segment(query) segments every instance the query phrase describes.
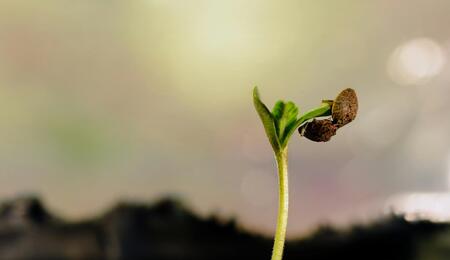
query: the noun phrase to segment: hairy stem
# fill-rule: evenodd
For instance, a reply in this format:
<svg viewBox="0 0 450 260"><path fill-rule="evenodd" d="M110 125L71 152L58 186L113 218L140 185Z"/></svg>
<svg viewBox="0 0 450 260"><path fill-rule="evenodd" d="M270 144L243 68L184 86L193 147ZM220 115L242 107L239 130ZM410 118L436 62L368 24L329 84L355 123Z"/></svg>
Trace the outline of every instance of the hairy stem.
<svg viewBox="0 0 450 260"><path fill-rule="evenodd" d="M279 204L277 222L276 230L273 249L272 256L271 260L281 260L282 258L285 240L287 223L288 213L288 176L287 153L287 148L285 148L280 151L276 153L276 158L278 170L279 186Z"/></svg>

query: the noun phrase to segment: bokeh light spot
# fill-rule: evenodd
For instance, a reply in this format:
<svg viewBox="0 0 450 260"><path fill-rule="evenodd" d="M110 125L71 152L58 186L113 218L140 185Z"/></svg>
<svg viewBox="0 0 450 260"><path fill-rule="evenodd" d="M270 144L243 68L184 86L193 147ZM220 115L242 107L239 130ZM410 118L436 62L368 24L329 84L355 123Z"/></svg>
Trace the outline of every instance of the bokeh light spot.
<svg viewBox="0 0 450 260"><path fill-rule="evenodd" d="M398 215L402 215L408 221L429 220L435 222L446 222L450 220L450 193L410 193L395 196L388 200L386 207L389 213L393 213Z"/></svg>
<svg viewBox="0 0 450 260"><path fill-rule="evenodd" d="M439 74L446 62L445 53L440 45L434 41L428 38L418 38L405 43L394 50L389 59L387 67L388 72L393 81L401 85L421 85L425 83L430 79Z"/></svg>

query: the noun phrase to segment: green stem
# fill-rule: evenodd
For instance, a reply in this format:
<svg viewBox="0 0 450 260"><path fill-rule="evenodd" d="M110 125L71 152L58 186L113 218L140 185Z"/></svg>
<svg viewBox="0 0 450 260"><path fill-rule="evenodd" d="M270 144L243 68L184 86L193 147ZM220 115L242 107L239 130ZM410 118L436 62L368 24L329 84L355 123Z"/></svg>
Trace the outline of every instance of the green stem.
<svg viewBox="0 0 450 260"><path fill-rule="evenodd" d="M277 223L273 249L272 256L271 260L281 260L282 258L285 240L287 223L288 213L288 176L287 153L287 147L276 153L276 158L278 170L279 186L279 203Z"/></svg>

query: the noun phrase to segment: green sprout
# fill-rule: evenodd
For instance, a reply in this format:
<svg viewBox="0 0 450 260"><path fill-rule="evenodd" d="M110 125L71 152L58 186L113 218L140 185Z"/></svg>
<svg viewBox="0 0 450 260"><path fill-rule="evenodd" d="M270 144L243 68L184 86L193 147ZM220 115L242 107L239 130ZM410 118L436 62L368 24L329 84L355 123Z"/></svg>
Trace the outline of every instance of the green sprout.
<svg viewBox="0 0 450 260"><path fill-rule="evenodd" d="M323 100L320 106L298 117L299 109L293 102L277 101L271 112L261 100L256 86L253 91L253 100L255 108L263 124L265 132L273 149L278 169L279 187L279 203L277 223L271 260L281 260L282 258L285 240L288 214L288 142L293 133L298 129L301 135L313 141L320 142L326 142L335 134L337 129L350 122L355 118L358 106L356 95L353 89L346 89L340 93L335 100ZM316 118L327 117L329 118L317 120Z"/></svg>

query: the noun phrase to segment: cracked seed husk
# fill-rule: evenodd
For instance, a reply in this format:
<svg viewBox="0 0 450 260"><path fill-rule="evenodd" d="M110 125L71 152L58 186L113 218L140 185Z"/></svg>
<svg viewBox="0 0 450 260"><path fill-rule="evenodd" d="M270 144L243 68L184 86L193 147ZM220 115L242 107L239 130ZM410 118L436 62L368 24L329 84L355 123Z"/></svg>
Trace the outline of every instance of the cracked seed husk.
<svg viewBox="0 0 450 260"><path fill-rule="evenodd" d="M336 133L337 128L330 119L326 119L318 120L314 119L313 121L307 123L298 129L299 133L310 140L317 142L326 142L330 140L332 136L334 136Z"/></svg>
<svg viewBox="0 0 450 260"><path fill-rule="evenodd" d="M332 115L333 123L339 128L349 123L355 119L357 113L358 107L358 102L357 98L356 93L353 89L347 88L340 93L336 98L333 103L332 110Z"/></svg>

